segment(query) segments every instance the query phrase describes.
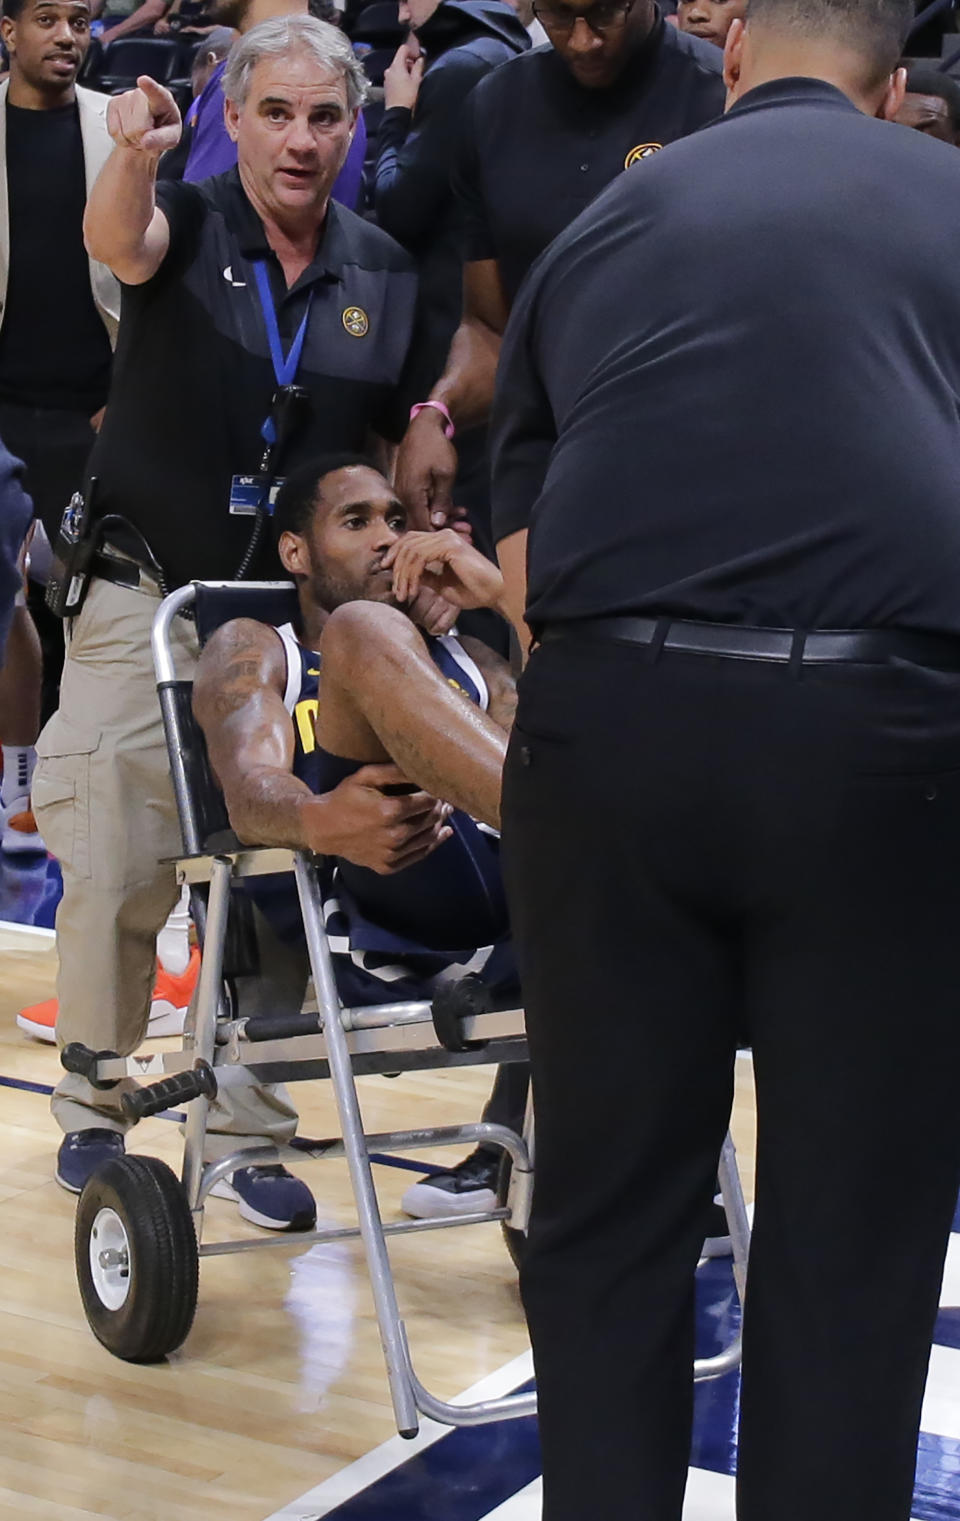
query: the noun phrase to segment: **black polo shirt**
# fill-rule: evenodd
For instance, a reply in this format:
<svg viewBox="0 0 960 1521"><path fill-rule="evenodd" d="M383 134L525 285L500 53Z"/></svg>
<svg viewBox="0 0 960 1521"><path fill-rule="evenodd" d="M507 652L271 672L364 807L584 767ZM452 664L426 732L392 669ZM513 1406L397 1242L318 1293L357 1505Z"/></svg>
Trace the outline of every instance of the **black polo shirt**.
<svg viewBox="0 0 960 1521"><path fill-rule="evenodd" d="M659 15L651 32L614 85L600 90L581 87L552 47L538 48L502 65L474 88L465 106L466 123L453 185L460 200L465 261L497 259L506 295L511 302L527 270L550 242L627 166L642 170L661 147L717 118L723 110L722 53L718 48L666 25Z"/></svg>
<svg viewBox="0 0 960 1521"><path fill-rule="evenodd" d="M291 469L323 451L363 449L369 428L391 441L402 436L410 406L426 383L418 375L414 337L417 284L411 258L383 232L331 201L315 259L290 290L235 170L198 184L161 184L156 194L172 230L169 253L154 279L124 289L120 333L106 419L89 468L99 481L98 512L122 514L144 533L173 586L193 577L229 577L235 572L251 534L252 518L228 513L232 476L257 472L263 449L260 433L276 386L265 321L257 293L253 261L267 260L284 350L288 349L312 295L309 323L297 382L311 393L310 417L288 452L282 468ZM109 536L129 549L121 532Z"/></svg>
<svg viewBox="0 0 960 1521"><path fill-rule="evenodd" d="M960 223L960 156L953 147L861 114L838 89L805 77L775 81L751 91L712 129L668 148L638 174L621 177L547 252L522 292L506 334L492 431L494 529L498 540L529 526L529 614L536 623L616 613L649 613L792 629L894 627L960 633Z"/></svg>

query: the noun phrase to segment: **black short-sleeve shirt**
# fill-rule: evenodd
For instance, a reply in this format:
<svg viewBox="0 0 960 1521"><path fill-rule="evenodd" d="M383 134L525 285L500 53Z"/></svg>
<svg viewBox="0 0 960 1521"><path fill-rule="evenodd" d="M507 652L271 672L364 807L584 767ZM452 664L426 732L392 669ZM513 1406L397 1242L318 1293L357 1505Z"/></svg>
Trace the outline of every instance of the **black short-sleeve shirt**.
<svg viewBox="0 0 960 1521"><path fill-rule="evenodd" d="M254 261L267 261L283 348L289 349L313 292L298 380L312 399L308 418L280 466L289 471L322 451L363 449L369 428L391 441L402 436L410 406L425 382L417 375L416 274L410 257L383 232L331 201L315 259L290 290L235 170L202 183L158 185L158 201L171 227L170 249L157 276L141 285L124 287L116 361L106 418L91 459L90 474L98 478L97 512L121 514L143 532L173 586L193 577L229 577L235 572L251 534L251 518L228 513L232 476L257 473L263 450L261 431L276 387L267 330L255 283ZM129 549L132 543L112 530L109 537Z"/></svg>
<svg viewBox="0 0 960 1521"><path fill-rule="evenodd" d="M454 183L460 206L464 258L467 262L496 259L508 301L513 299L526 272L542 251L627 166L639 172L661 147L698 129L722 114L725 97L720 49L673 28L658 18L650 34L614 85L599 90L581 87L552 47L541 47L507 62L480 82L469 96Z"/></svg>
<svg viewBox="0 0 960 1521"><path fill-rule="evenodd" d="M491 431L494 530L498 540L529 527L529 617L538 624L626 612L795 629L893 627L960 634L960 195L960 153L917 132L862 115L836 88L812 78L776 80L747 93L719 124L662 152L642 175L623 175L545 254L520 295L505 337Z"/></svg>

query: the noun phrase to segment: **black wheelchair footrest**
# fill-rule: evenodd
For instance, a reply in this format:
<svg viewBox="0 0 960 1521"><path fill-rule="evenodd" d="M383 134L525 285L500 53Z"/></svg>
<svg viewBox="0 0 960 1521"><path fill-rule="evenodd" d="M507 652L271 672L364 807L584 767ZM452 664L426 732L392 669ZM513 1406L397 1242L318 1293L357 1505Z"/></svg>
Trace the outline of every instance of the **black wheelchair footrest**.
<svg viewBox="0 0 960 1521"><path fill-rule="evenodd" d="M104 1081L96 1076L97 1065L102 1061L120 1060L118 1052L111 1050L95 1051L80 1042L73 1042L63 1048L60 1058L62 1067L68 1072L84 1077L97 1090L106 1090L116 1085L116 1078Z"/></svg>
<svg viewBox="0 0 960 1521"><path fill-rule="evenodd" d="M218 1090L217 1080L213 1070L207 1062L199 1059L192 1069L123 1094L120 1104L124 1115L133 1123L179 1104L188 1103L202 1095L210 1099L216 1098Z"/></svg>

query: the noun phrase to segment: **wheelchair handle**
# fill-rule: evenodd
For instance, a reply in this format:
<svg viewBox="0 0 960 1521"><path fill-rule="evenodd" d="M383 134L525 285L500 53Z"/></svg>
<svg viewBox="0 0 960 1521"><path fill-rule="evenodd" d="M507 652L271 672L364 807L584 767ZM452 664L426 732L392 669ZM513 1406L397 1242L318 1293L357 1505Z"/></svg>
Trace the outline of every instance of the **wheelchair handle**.
<svg viewBox="0 0 960 1521"><path fill-rule="evenodd" d="M192 1070L176 1074L170 1077L123 1094L121 1100L121 1108L125 1116L134 1123L179 1104L184 1104L202 1096L212 1099L216 1097L218 1090L217 1080L211 1065L199 1059Z"/></svg>
<svg viewBox="0 0 960 1521"><path fill-rule="evenodd" d="M96 1076L98 1066L101 1061L118 1060L119 1054L112 1050L95 1051L80 1042L73 1042L63 1048L60 1058L62 1067L68 1072L84 1077L97 1090L106 1090L115 1086L116 1079L104 1081Z"/></svg>

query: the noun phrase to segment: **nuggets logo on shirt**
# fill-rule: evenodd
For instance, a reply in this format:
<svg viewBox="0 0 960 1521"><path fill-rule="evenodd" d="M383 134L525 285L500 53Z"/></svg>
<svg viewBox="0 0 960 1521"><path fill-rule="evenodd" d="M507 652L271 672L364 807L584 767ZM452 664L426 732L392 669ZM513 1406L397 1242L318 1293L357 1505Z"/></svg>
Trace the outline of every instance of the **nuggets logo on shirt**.
<svg viewBox="0 0 960 1521"><path fill-rule="evenodd" d="M663 145L655 141L634 146L628 153L624 162L624 168L628 169L640 162L651 157L662 149Z"/></svg>

